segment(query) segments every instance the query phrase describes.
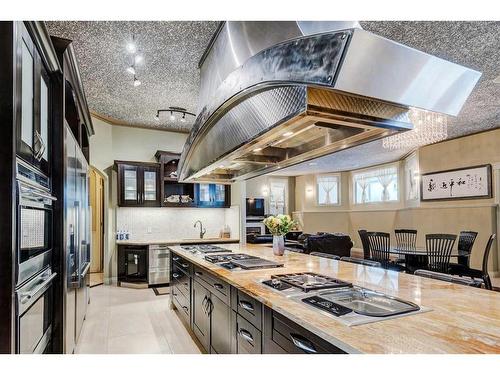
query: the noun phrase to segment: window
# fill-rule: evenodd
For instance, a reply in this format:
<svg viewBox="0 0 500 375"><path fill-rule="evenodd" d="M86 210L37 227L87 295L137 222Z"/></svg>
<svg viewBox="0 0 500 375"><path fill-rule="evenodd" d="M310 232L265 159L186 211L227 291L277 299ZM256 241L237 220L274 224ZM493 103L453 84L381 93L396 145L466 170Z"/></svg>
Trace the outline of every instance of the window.
<svg viewBox="0 0 500 375"><path fill-rule="evenodd" d="M360 204L382 202L398 201L398 168L394 165L393 167L379 168L354 174L353 178L354 192L354 200L356 204Z"/></svg>
<svg viewBox="0 0 500 375"><path fill-rule="evenodd" d="M317 192L317 205L337 205L340 203L339 194L339 187L340 179L338 175L325 175L321 176L318 176L316 180Z"/></svg>
<svg viewBox="0 0 500 375"><path fill-rule="evenodd" d="M271 215L285 214L286 208L285 210L286 190L285 183L281 181L270 182L270 192L269 207L269 211Z"/></svg>

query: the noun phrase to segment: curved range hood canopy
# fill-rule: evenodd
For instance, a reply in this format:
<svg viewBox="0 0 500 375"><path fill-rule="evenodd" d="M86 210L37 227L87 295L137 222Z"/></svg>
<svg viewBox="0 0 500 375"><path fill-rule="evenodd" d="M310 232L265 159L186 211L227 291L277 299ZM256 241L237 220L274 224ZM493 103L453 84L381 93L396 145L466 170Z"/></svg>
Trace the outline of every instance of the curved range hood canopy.
<svg viewBox="0 0 500 375"><path fill-rule="evenodd" d="M356 22L227 22L222 24L200 62L201 76L200 97L202 108L184 147L179 165L180 179L184 181L230 182L253 177L412 128L408 115L409 110L421 109L456 116L479 79L481 73L416 50L362 30Z"/></svg>

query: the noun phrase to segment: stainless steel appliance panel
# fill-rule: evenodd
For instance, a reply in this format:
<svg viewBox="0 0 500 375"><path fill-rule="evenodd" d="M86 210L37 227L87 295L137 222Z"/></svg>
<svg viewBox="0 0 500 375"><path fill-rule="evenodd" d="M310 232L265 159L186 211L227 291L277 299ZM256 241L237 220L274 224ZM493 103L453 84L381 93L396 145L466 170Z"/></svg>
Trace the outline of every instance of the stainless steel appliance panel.
<svg viewBox="0 0 500 375"><path fill-rule="evenodd" d="M369 97L456 116L469 96L480 77L482 73L450 62L389 40L363 30L358 29L353 31L351 39L334 85L335 89L360 95L365 97Z"/></svg>
<svg viewBox="0 0 500 375"><path fill-rule="evenodd" d="M64 301L65 307L65 321L64 330L65 338L64 353L73 353L75 346L76 296L75 288L78 280L77 269L78 265L77 248L77 242L78 231L76 223L77 219L76 215L77 211L76 188L76 168L77 160L76 153L77 143L66 124L65 129L65 207L64 215L65 229L65 237L66 241L64 250L64 254L66 261L66 266L64 278L66 280L65 287L65 297Z"/></svg>
<svg viewBox="0 0 500 375"><path fill-rule="evenodd" d="M42 353L50 340L52 313L52 283L57 274L51 272L50 268L42 272L16 291L17 327L17 342L16 349L18 353L23 354Z"/></svg>

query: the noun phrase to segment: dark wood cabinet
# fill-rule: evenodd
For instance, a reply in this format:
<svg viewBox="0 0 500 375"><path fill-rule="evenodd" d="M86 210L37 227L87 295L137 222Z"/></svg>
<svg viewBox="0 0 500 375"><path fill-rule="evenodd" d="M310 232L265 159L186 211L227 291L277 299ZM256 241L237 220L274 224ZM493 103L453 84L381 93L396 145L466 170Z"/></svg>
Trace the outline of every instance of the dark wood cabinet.
<svg viewBox="0 0 500 375"><path fill-rule="evenodd" d="M211 293L209 298L210 312L210 335L211 353L222 354L231 354L231 308L213 293Z"/></svg>
<svg viewBox="0 0 500 375"><path fill-rule="evenodd" d="M52 101L51 97L52 93L51 81L48 71L43 62L40 53L24 23L19 21L16 48L16 91L15 95L17 99L16 104L16 140L17 155L49 176L51 147L50 134L52 128Z"/></svg>
<svg viewBox="0 0 500 375"><path fill-rule="evenodd" d="M263 346L263 353L270 354L341 354L345 352L321 338L310 332L299 325L268 307L264 307Z"/></svg>
<svg viewBox="0 0 500 375"><path fill-rule="evenodd" d="M210 292L196 280L192 284L192 328L195 335L198 339L206 352L210 352L210 310L211 306L209 304Z"/></svg>
<svg viewBox="0 0 500 375"><path fill-rule="evenodd" d="M159 165L155 163L119 162L115 162L118 175L118 205L124 207L160 207L160 177Z"/></svg>

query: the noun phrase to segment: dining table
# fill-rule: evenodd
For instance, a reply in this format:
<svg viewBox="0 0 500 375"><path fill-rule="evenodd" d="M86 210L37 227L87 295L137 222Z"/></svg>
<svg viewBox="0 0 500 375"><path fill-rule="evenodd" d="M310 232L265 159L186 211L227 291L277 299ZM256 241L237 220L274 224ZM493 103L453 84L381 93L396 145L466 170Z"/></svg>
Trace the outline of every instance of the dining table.
<svg viewBox="0 0 500 375"><path fill-rule="evenodd" d="M405 260L405 267L409 273L414 273L418 269L425 268L428 263L428 252L426 248L416 247L415 248L409 247L405 247L391 246L388 253L400 256L404 256ZM458 263L463 262L469 263L467 261L471 254L463 251L453 250L451 254L450 253L450 258L457 258Z"/></svg>

